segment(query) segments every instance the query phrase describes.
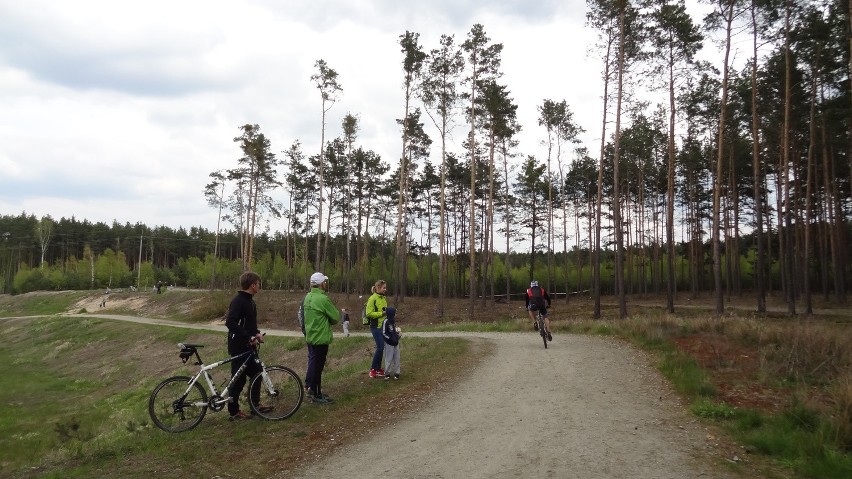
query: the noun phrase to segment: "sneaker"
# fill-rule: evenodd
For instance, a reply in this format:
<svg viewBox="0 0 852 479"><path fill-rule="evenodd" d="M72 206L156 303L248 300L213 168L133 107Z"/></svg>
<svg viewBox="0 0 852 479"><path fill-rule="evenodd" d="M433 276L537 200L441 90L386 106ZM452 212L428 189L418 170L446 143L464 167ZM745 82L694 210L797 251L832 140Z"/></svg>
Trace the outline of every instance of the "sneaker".
<svg viewBox="0 0 852 479"><path fill-rule="evenodd" d="M273 411L274 407L272 406L262 405L258 405L256 409L257 409L258 412L263 413L267 413Z"/></svg>
<svg viewBox="0 0 852 479"><path fill-rule="evenodd" d="M535 331L538 331L539 327L538 328L538 323L536 322L534 322L533 325Z"/></svg>
<svg viewBox="0 0 852 479"><path fill-rule="evenodd" d="M551 334L548 330L547 335L547 337L548 341L552 341L553 339Z"/></svg>
<svg viewBox="0 0 852 479"><path fill-rule="evenodd" d="M399 374L395 374L394 376L394 380L398 380L400 377L400 375Z"/></svg>
<svg viewBox="0 0 852 479"><path fill-rule="evenodd" d="M334 400L326 394L323 393L319 396L323 399L329 402L330 403L334 402Z"/></svg>
<svg viewBox="0 0 852 479"><path fill-rule="evenodd" d="M385 371L381 368L377 370L376 371L377 376L385 376Z"/></svg>
<svg viewBox="0 0 852 479"><path fill-rule="evenodd" d="M244 411L238 411L237 413L230 416L230 420L234 421L243 420L247 420L252 419L252 416L243 412Z"/></svg>
<svg viewBox="0 0 852 479"><path fill-rule="evenodd" d="M390 377L392 376L388 375L384 377L385 380L389 380L392 378Z"/></svg>
<svg viewBox="0 0 852 479"><path fill-rule="evenodd" d="M376 370L372 369L371 369L369 373L369 377L371 378L375 378L377 377L377 373Z"/></svg>
<svg viewBox="0 0 852 479"><path fill-rule="evenodd" d="M310 402L314 404L329 404L333 401L328 398L325 398L321 396L310 396Z"/></svg>

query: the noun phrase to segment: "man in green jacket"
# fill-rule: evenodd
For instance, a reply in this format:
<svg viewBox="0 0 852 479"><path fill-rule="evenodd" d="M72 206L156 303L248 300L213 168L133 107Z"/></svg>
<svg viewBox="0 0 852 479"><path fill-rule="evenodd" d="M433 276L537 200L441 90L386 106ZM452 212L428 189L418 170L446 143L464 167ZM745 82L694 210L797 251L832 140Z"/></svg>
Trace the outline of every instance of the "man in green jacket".
<svg viewBox="0 0 852 479"><path fill-rule="evenodd" d="M317 271L310 277L311 289L306 296L303 303L304 313L305 336L308 350L308 363L305 381L309 401L319 404L327 404L334 401L326 395L322 393L321 378L326 361L329 346L333 339L332 326L339 322L342 313L333 304L328 295L328 277Z"/></svg>

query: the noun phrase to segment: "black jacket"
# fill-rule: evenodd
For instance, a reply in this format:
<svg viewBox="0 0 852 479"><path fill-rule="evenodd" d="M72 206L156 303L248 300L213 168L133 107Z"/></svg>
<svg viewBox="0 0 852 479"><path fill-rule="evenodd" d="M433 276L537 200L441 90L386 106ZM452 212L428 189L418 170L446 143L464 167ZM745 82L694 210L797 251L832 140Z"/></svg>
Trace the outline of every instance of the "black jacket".
<svg viewBox="0 0 852 479"><path fill-rule="evenodd" d="M232 355L236 355L248 350L251 338L260 332L257 326L257 308L252 295L244 291L239 291L230 303L226 317L225 323L229 331L228 338L228 353Z"/></svg>
<svg viewBox="0 0 852 479"><path fill-rule="evenodd" d="M382 333L386 344L393 346L399 345L399 334L396 330L395 318L390 318L385 320Z"/></svg>

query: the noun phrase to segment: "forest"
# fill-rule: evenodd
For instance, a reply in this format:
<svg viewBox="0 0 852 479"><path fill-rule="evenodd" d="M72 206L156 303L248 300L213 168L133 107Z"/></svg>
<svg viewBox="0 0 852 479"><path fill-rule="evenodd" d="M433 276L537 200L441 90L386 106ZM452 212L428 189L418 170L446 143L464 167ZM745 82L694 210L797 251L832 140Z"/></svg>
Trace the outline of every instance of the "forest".
<svg viewBox="0 0 852 479"><path fill-rule="evenodd" d="M537 125L519 125L510 85L501 82L501 44L489 38L483 25L475 24L465 35L444 34L436 45L422 46L418 33L406 31L399 36L401 85L400 156L387 160L358 142L358 114L347 113L338 124L330 116L342 90L339 72L320 59L310 80L317 88L323 138L313 155L298 141L277 153L258 124L241 125L234 140L240 153L232 169L211 172L203 195L220 220L218 229L91 223L84 219L0 215L0 291L20 294L38 289L149 288L157 282L195 288L235 288L239 273L250 268L261 274L266 288L302 289L314 269L328 274L333 290L363 293L379 278L388 280L395 296L459 297L495 301L523 293L532 278L557 295L586 294L595 298L595 318L600 316L601 295L614 295L625 318L628 295L659 295L673 312L677 296L713 295L717 315L731 296L752 295L757 313L766 311L766 294L783 294L789 314L811 313L814 295L845 303L852 272L850 241L852 210L852 34L852 7L847 0L716 0L707 18L691 18L683 0L587 0L586 26L598 35L591 52L601 64L600 124L579 126L566 99L542 99ZM522 128L539 129L546 140L544 158L520 151L516 137ZM698 60L699 50L720 49L718 65ZM600 145L581 145L579 134L594 130ZM453 141L452 128L465 131L461 142ZM271 219L287 227L271 230Z"/></svg>

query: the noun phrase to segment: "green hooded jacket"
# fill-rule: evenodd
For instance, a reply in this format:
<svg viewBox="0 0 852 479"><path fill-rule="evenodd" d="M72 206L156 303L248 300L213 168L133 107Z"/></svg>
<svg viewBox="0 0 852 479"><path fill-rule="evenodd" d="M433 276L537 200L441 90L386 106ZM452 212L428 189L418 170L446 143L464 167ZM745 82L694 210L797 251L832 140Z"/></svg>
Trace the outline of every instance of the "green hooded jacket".
<svg viewBox="0 0 852 479"><path fill-rule="evenodd" d="M340 321L340 312L333 304L325 291L320 288L313 287L306 296L304 302L304 313L305 331L306 343L313 345L327 345L331 343L333 339L332 326Z"/></svg>
<svg viewBox="0 0 852 479"><path fill-rule="evenodd" d="M386 296L379 293L373 293L368 300L366 304L366 315L369 320L370 328L377 328L381 329L386 316L385 309L388 305Z"/></svg>

